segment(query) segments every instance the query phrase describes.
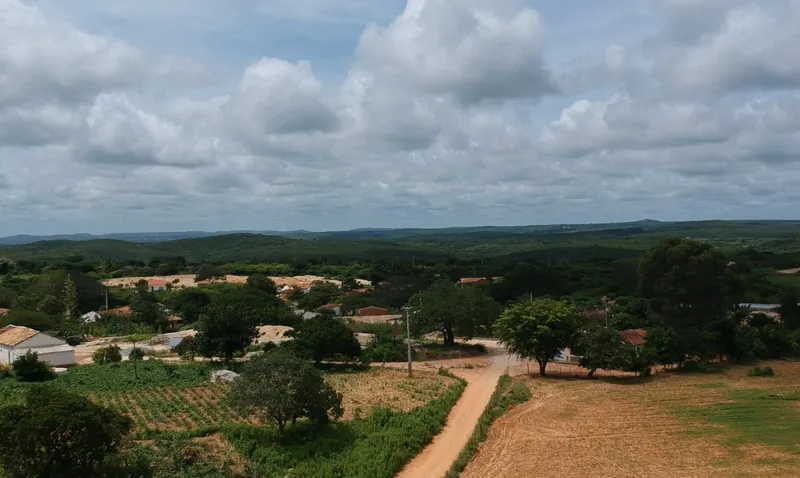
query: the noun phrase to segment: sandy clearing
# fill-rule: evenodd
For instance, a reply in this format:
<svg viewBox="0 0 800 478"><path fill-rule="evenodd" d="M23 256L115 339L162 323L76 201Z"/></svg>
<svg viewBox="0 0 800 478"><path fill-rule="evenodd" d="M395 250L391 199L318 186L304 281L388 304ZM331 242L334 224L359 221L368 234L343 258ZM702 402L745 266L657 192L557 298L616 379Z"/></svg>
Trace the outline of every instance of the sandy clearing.
<svg viewBox="0 0 800 478"><path fill-rule="evenodd" d="M403 478L435 478L444 476L463 449L472 434L479 419L489 401L499 378L507 371L509 356L493 356L487 367L480 369L454 369L454 373L467 380L468 384L462 396L448 416L447 423L441 433L434 438L431 444L412 460L396 477Z"/></svg>
<svg viewBox="0 0 800 478"><path fill-rule="evenodd" d="M101 282L105 285L111 287L133 287L141 280L165 280L169 283L178 288L183 288L196 287L195 279L195 275L191 274L182 274L180 275L158 276L141 276L110 279ZM280 288L286 286L292 287L307 288L312 286L314 282L329 282L341 287L341 281L326 278L321 276L307 275L301 276L284 277L274 276L270 277L276 284ZM224 282L233 283L245 283L249 276L233 275L227 275ZM363 285L369 285L369 282L361 279L356 280Z"/></svg>

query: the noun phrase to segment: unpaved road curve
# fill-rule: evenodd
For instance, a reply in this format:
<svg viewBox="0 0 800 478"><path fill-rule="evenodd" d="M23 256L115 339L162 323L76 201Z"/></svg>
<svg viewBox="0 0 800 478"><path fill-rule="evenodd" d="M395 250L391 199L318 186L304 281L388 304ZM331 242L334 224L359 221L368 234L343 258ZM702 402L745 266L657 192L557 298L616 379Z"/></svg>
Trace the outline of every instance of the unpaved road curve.
<svg viewBox="0 0 800 478"><path fill-rule="evenodd" d="M440 434L398 474L396 478L440 478L446 474L470 438L479 419L490 399L499 378L505 373L509 360L509 355L498 355L491 357L488 367L478 369L453 369L452 372L467 380L468 384L463 394L448 416L447 423Z"/></svg>

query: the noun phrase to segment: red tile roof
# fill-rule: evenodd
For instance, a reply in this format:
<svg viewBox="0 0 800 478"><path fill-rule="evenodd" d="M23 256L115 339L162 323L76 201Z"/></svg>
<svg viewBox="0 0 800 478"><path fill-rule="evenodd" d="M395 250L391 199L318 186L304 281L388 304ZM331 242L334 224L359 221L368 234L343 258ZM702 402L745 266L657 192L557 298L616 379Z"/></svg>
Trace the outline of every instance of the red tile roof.
<svg viewBox="0 0 800 478"><path fill-rule="evenodd" d="M118 308L114 309L110 309L100 312L100 316L128 316L132 315L132 307L128 306Z"/></svg>
<svg viewBox="0 0 800 478"><path fill-rule="evenodd" d="M27 327L12 325L8 325L0 329L0 344L7 346L13 347L39 334L39 331Z"/></svg>
<svg viewBox="0 0 800 478"><path fill-rule="evenodd" d="M11 311L10 309L0 308L0 316L2 316L10 312Z"/></svg>
<svg viewBox="0 0 800 478"><path fill-rule="evenodd" d="M629 343L634 346L641 346L645 344L647 333L646 329L630 329L619 332L623 339Z"/></svg>
<svg viewBox="0 0 800 478"><path fill-rule="evenodd" d="M150 279L152 280L148 280L148 286L151 287L166 286L168 283L168 281L164 279Z"/></svg>
<svg viewBox="0 0 800 478"><path fill-rule="evenodd" d="M341 306L341 304L337 304L331 303L332 304L327 304L321 307L325 308L330 309L336 308Z"/></svg>
<svg viewBox="0 0 800 478"><path fill-rule="evenodd" d="M482 284L488 284L490 281L485 278L463 278L458 282L463 285Z"/></svg>

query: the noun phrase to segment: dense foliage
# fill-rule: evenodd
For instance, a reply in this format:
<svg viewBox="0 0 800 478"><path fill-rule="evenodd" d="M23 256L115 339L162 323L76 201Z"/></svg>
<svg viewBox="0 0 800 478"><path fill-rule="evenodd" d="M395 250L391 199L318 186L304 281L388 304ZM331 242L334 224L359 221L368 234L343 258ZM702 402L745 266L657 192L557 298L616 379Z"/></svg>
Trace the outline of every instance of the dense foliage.
<svg viewBox="0 0 800 478"><path fill-rule="evenodd" d="M246 348L257 334L256 327L260 321L258 311L245 304L237 305L214 305L208 308L198 323L196 341L198 352L207 358L220 357L229 363L237 352Z"/></svg>
<svg viewBox="0 0 800 478"><path fill-rule="evenodd" d="M12 368L18 381L23 382L43 382L54 378L54 374L49 364L40 360L37 353L29 350L26 354L16 359L12 364Z"/></svg>
<svg viewBox="0 0 800 478"><path fill-rule="evenodd" d="M330 417L337 421L343 415L342 396L326 383L320 373L309 363L286 348L277 348L267 353L255 357L245 364L241 374L234 382L229 395L231 403L244 414L255 414L267 423L276 423L281 434L285 431L287 423L295 424L299 418L307 418L316 423L327 423Z"/></svg>
<svg viewBox="0 0 800 478"><path fill-rule="evenodd" d="M94 364L103 364L120 362L122 358L121 352L119 346L115 345L111 345L99 348L93 352L92 357Z"/></svg>
<svg viewBox="0 0 800 478"><path fill-rule="evenodd" d="M30 388L23 403L9 405L0 409L0 466L12 478L44 477L63 478L86 478L106 476L102 466L116 453L132 424L129 419L92 403L88 399L76 396L51 387Z"/></svg>
<svg viewBox="0 0 800 478"><path fill-rule="evenodd" d="M577 329L577 313L574 307L566 302L549 299L539 299L532 301L520 302L507 309L494 324L494 331L502 343L508 347L509 351L523 358L536 360L540 366L540 375L546 375L546 365L563 349L571 344L576 335Z"/></svg>
<svg viewBox="0 0 800 478"><path fill-rule="evenodd" d="M358 359L361 355L361 348L353 333L341 319L327 315L321 315L315 318L305 321L298 325L293 332L294 340L286 345L300 355L308 358L318 365L321 361L329 359Z"/></svg>

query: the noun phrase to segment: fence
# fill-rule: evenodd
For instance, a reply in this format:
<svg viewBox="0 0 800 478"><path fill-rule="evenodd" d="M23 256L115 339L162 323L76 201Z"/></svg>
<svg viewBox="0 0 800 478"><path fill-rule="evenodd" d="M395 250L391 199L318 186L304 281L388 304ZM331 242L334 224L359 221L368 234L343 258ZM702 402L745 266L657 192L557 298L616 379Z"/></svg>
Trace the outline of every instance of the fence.
<svg viewBox="0 0 800 478"><path fill-rule="evenodd" d="M546 369L546 373L551 376L563 377L584 378L588 376L589 370L575 363L561 362L548 362ZM539 375L539 364L535 361L527 361L521 360L511 367L512 374L527 375ZM593 376L597 377L622 378L636 377L637 373L612 370L606 370L598 369Z"/></svg>

